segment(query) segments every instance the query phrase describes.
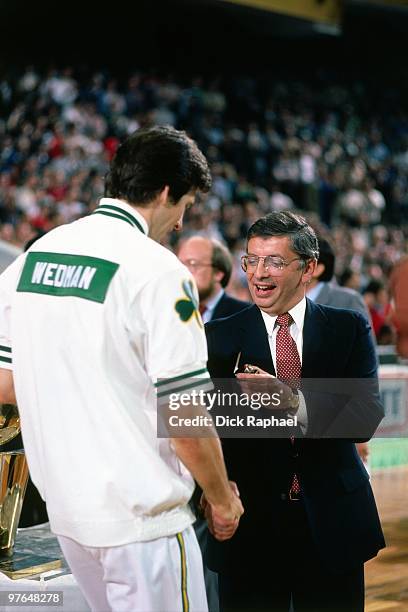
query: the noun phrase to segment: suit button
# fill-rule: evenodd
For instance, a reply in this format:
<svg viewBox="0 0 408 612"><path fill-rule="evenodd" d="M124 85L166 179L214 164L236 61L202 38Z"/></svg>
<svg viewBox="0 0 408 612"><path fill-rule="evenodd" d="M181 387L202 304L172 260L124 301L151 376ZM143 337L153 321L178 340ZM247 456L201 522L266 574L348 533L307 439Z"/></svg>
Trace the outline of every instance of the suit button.
<svg viewBox="0 0 408 612"><path fill-rule="evenodd" d="M286 501L288 496L287 497L287 493L282 493L280 494L280 498L282 501Z"/></svg>

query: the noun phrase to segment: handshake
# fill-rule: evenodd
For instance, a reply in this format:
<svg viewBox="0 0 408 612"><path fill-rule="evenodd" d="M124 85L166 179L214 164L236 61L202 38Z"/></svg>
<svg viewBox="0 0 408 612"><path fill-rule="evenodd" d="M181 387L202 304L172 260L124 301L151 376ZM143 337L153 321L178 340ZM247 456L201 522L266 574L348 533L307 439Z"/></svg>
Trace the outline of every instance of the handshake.
<svg viewBox="0 0 408 612"><path fill-rule="evenodd" d="M204 494L202 494L199 505L200 509L207 521L209 531L217 540L222 541L230 539L234 534L238 527L240 518L244 512L242 504L240 500L238 487L235 482L229 480L230 490L229 501L224 504L211 504L206 498Z"/></svg>

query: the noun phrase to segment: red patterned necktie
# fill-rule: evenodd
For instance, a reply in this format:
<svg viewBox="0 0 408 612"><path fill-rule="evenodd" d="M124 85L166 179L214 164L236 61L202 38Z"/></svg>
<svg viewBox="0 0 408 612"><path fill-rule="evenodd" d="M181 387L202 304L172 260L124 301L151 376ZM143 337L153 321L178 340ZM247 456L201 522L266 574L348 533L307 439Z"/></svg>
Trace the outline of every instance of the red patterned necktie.
<svg viewBox="0 0 408 612"><path fill-rule="evenodd" d="M299 355L296 344L290 333L289 328L293 321L292 316L288 313L284 313L277 317L276 323L279 327L276 338L276 365L277 377L283 382L287 382L292 387L298 387L300 383L301 373L301 364ZM289 492L290 497L296 498L300 491L300 485L296 474L294 473ZM292 444L294 444L294 437L291 437Z"/></svg>
<svg viewBox="0 0 408 612"><path fill-rule="evenodd" d="M200 303L199 306L199 311L201 315L202 316L207 309L206 305Z"/></svg>

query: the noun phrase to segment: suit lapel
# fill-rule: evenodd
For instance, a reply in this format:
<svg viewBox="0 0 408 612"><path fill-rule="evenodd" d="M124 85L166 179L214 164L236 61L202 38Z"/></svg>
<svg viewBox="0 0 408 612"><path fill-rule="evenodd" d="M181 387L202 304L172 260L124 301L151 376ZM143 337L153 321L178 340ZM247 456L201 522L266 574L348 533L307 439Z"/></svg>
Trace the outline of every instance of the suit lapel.
<svg viewBox="0 0 408 612"><path fill-rule="evenodd" d="M307 303L304 323L303 334L302 367L302 378L324 377L326 368L334 358L335 347L331 345L332 333L328 333L329 329L327 320L323 310L307 298Z"/></svg>
<svg viewBox="0 0 408 612"><path fill-rule="evenodd" d="M242 324L239 331L240 335L240 343L242 354L241 353L240 366L246 363L256 365L274 375L275 371L271 354L267 332L261 313L258 307L254 306L245 311L245 316L243 317Z"/></svg>
<svg viewBox="0 0 408 612"><path fill-rule="evenodd" d="M211 320L213 320L227 316L233 313L229 312L228 313L227 303L226 305L227 299L226 293L225 295L224 293L216 305L212 315Z"/></svg>

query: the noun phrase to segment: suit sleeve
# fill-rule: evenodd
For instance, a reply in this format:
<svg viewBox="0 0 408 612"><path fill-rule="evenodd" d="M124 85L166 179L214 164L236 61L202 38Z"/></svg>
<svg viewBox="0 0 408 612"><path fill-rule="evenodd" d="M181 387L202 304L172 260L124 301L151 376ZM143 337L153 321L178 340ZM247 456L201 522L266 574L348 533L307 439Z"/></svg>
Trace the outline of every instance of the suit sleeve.
<svg viewBox="0 0 408 612"><path fill-rule="evenodd" d="M324 387L323 391L315 390L311 392L305 389L306 402L308 407L309 424L308 433L311 437L346 438L356 442L369 440L375 432L384 415L384 410L380 400L379 387L377 372L378 368L377 357L370 327L368 322L361 314L353 313L350 323L355 325L354 341L344 367L344 375L340 378L315 381L317 387Z"/></svg>
<svg viewBox="0 0 408 612"><path fill-rule="evenodd" d="M237 342L237 338L224 321L217 320L209 322L205 326L205 332L207 341L208 353L208 369L212 378L226 379L234 376L233 371L236 359L240 351L240 347Z"/></svg>

